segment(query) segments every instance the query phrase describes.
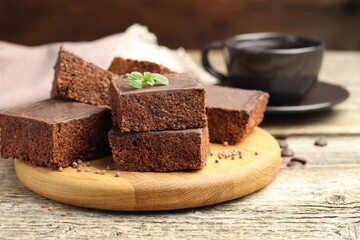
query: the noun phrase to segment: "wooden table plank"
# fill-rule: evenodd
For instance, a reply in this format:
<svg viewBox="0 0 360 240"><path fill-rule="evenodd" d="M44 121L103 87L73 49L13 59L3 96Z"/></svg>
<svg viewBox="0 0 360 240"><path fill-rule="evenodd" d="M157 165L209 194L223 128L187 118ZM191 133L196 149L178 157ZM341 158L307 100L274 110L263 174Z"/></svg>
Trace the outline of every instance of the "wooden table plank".
<svg viewBox="0 0 360 240"><path fill-rule="evenodd" d="M1 170L0 177L7 183L1 185L2 193L0 205L3 214L0 215L0 237L6 237L19 239L48 237L57 237L66 238L70 237L105 236L109 237L122 236L128 238L142 238L146 237L157 238L163 237L188 239L202 237L216 240L218 234L227 239L241 236L245 239L262 239L270 233L273 240L287 235L291 239L310 239L324 237L350 237L360 233L360 180L358 176L360 169L360 165L352 164L333 166L326 165L322 166L309 164L303 168L289 168L283 167L275 181L265 188L249 196L222 204L201 208L176 211L141 213L111 212L83 209L65 205L48 200L29 191L16 180L13 169L12 161L0 161Z"/></svg>
<svg viewBox="0 0 360 240"><path fill-rule="evenodd" d="M50 201L30 192L13 179L14 184L4 191L0 206L2 210L0 232L0 238L17 239L32 239L59 237L63 239L70 238L103 237L148 238L157 239L161 237L183 239L199 237L211 239L216 239L219 233L224 238L237 238L241 236L245 239L263 239L264 235L271 239L280 239L284 236L288 239L318 239L322 237L337 239L354 239L359 233L360 226L359 181L355 182L344 181L344 179L356 179L360 168L350 165L346 167L339 167L296 169L282 169L276 180L268 187L250 196L230 202L203 208L168 212L139 213L109 212L81 209ZM324 170L328 173L327 179L321 177Z"/></svg>
<svg viewBox="0 0 360 240"><path fill-rule="evenodd" d="M360 86L360 51L326 51L324 57L322 66L320 71L319 80L328 82L345 86L349 88L353 86Z"/></svg>
<svg viewBox="0 0 360 240"><path fill-rule="evenodd" d="M0 239L69 239L108 238L143 239L314 239L356 239L360 237L360 110L360 52L337 52L331 51L326 53L320 78L333 83L341 83L350 90L351 96L347 101L336 106L333 110L309 115L266 117L263 127L274 133L291 133L287 140L289 147L294 150L297 156L307 158L307 163L304 167L294 168L285 167L290 158L283 158L280 172L276 178L269 186L246 197L217 205L193 209L159 212L115 212L99 211L74 207L48 200L28 190L16 178L12 160L0 160ZM320 136L325 137L328 143L327 147L316 147L313 142ZM198 51L196 56L200 56Z"/></svg>

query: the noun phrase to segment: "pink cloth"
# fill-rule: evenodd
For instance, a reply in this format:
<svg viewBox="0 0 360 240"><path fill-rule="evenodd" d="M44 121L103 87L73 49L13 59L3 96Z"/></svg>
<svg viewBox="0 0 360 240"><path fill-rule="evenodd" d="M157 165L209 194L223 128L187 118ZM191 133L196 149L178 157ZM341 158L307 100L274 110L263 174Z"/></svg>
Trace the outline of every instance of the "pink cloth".
<svg viewBox="0 0 360 240"><path fill-rule="evenodd" d="M28 47L0 42L0 109L14 106L37 101L44 99L49 98L54 73L53 68L57 57L57 53L59 49L60 43L51 44L37 47ZM100 66L106 67L105 64L115 42L117 38L111 37L88 43L64 43L66 49L75 52L86 59Z"/></svg>
<svg viewBox="0 0 360 240"><path fill-rule="evenodd" d="M29 47L3 42L0 41L0 109L6 108L38 101L44 99L49 98L54 74L53 66L55 65L58 51L61 44L68 50L80 56L84 59L106 69L108 68L114 56L119 56L136 59L153 61L164 65L176 71L183 72L188 72L201 81L207 83L213 83L217 82L201 68L187 55L183 49L173 50L157 45L157 40L155 35L149 32L146 27L135 24L130 27L123 33L113 35L89 42L65 43L56 43L33 47Z"/></svg>

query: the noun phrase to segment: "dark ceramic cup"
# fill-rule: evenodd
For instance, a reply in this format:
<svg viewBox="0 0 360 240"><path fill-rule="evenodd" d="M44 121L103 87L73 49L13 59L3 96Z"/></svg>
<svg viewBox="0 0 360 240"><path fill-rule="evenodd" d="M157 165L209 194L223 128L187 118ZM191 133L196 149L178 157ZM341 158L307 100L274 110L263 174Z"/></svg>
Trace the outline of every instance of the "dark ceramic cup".
<svg viewBox="0 0 360 240"><path fill-rule="evenodd" d="M237 35L222 42L218 41L208 44L202 51L202 62L205 69L211 74L219 79L222 85L250 89L256 89L265 91L270 94L270 105L296 104L303 96L307 94L316 83L322 60L323 55L324 45L321 41L305 37L298 36L280 33L250 33ZM222 50L228 71L228 75L224 75L216 70L210 65L208 57L210 51L215 49Z"/></svg>

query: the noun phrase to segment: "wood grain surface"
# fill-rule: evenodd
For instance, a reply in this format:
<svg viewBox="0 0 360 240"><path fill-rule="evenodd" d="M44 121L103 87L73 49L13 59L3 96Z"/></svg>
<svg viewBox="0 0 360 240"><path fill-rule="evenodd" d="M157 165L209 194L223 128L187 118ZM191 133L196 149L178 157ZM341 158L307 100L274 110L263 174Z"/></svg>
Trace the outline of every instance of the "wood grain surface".
<svg viewBox="0 0 360 240"><path fill-rule="evenodd" d="M97 160L91 162L90 172L85 172L85 166L81 173L70 167L65 169L61 172L40 167L32 167L15 159L16 175L23 184L33 191L41 195L54 200L72 205L105 210L146 211L159 210L169 210L205 206L235 199L256 191L265 186L274 178L279 169L280 163L280 149L275 139L269 133L257 127L240 144L225 146L218 144L211 144L211 150L215 155L208 158L207 166L203 170L162 173L147 172L127 172L121 171L111 162L111 157ZM215 159L221 151L242 150L242 158L230 159L222 159L216 164ZM108 165L113 169L108 171L105 175L95 174L96 170L104 170ZM115 177L117 170L121 173L120 177Z"/></svg>
<svg viewBox="0 0 360 240"><path fill-rule="evenodd" d="M346 52L328 51L325 55L324 63L320 75L324 80L342 85L352 92L348 100L326 113L313 114L313 119L321 118L328 123L323 126L320 120L312 122L311 117L301 115L299 121L284 119L268 121L267 115L263 127L270 132L287 132L291 134L286 141L297 156L306 158L307 164L302 167L293 168L285 167L290 158L283 157L279 174L267 187L242 198L210 206L190 209L155 212L114 212L94 210L75 207L49 200L29 190L16 179L13 160L0 160L0 239L172 239L309 239L354 240L360 237L360 123L358 119L360 108L360 76L360 52ZM314 146L314 141L319 137L324 137L329 144L325 147ZM222 59L213 59L219 63ZM301 123L302 118L309 119ZM195 57L201 55L196 51Z"/></svg>
<svg viewBox="0 0 360 240"><path fill-rule="evenodd" d="M105 238L138 239L219 239L219 235L227 239L349 239L354 240L360 233L360 181L358 176L360 171L359 158L360 150L353 148L354 144L359 142L359 137L351 136L327 136L329 146L322 148L313 146L314 137L302 136L295 136L288 139L289 146L295 151L298 156L306 157L308 163L304 167L296 168L285 167L290 158L283 158L280 172L271 184L255 193L239 199L206 207L192 209L155 212L112 212L87 209L75 207L49 200L29 190L17 180L12 160L0 160L0 190L0 208L2 212L0 216L0 239L98 239Z"/></svg>

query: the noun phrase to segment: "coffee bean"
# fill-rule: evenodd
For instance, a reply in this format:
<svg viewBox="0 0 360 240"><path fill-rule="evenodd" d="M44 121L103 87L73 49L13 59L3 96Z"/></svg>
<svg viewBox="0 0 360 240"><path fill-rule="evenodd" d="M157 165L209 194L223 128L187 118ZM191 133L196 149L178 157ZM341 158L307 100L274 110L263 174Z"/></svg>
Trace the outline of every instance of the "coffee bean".
<svg viewBox="0 0 360 240"><path fill-rule="evenodd" d="M276 134L274 135L273 135L276 139L283 140L284 140L289 136L286 134Z"/></svg>
<svg viewBox="0 0 360 240"><path fill-rule="evenodd" d="M280 148L284 149L288 147L288 144L284 141L286 140L277 140L280 147Z"/></svg>
<svg viewBox="0 0 360 240"><path fill-rule="evenodd" d="M295 157L291 158L290 162L298 162L302 164L303 165L305 165L307 163L306 159L299 157Z"/></svg>
<svg viewBox="0 0 360 240"><path fill-rule="evenodd" d="M322 147L327 145L327 141L325 139L321 138L317 139L314 143L315 146L321 146Z"/></svg>
<svg viewBox="0 0 360 240"><path fill-rule="evenodd" d="M303 164L299 162L295 161L291 161L289 162L288 162L286 166L289 167L298 167L303 166Z"/></svg>
<svg viewBox="0 0 360 240"><path fill-rule="evenodd" d="M281 153L281 156L284 157L290 157L294 156L294 151L293 151L290 149L283 149Z"/></svg>

